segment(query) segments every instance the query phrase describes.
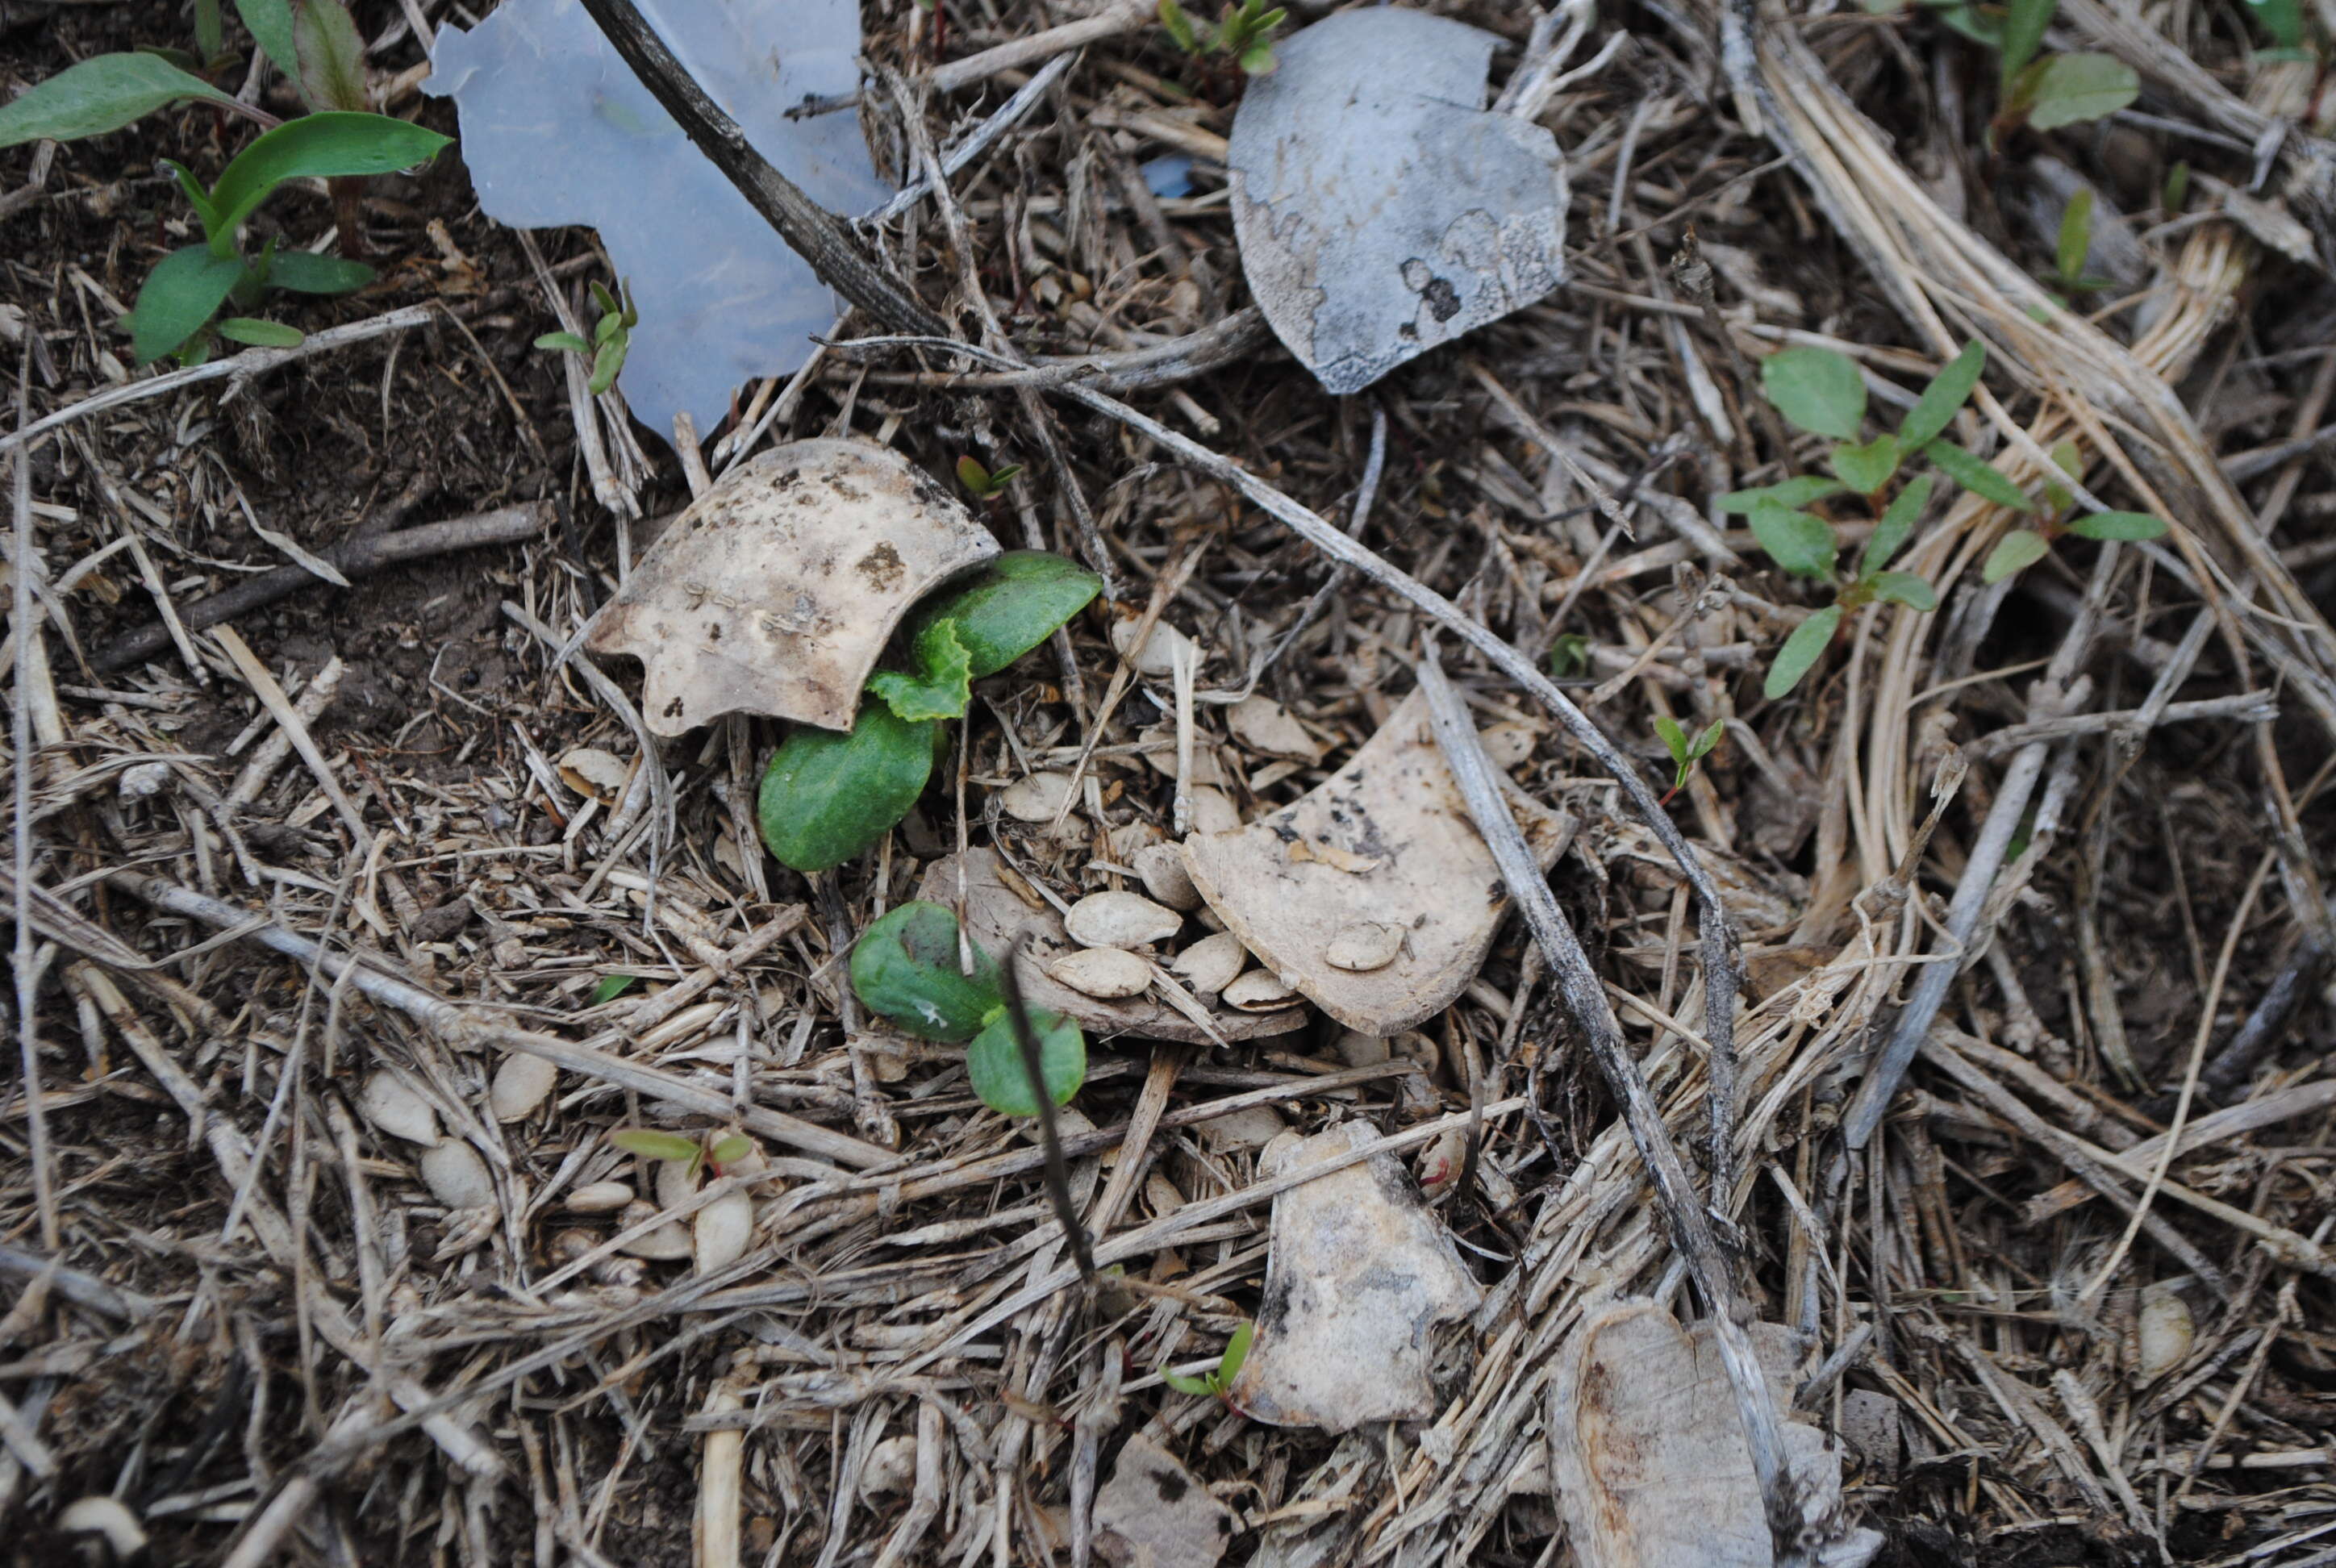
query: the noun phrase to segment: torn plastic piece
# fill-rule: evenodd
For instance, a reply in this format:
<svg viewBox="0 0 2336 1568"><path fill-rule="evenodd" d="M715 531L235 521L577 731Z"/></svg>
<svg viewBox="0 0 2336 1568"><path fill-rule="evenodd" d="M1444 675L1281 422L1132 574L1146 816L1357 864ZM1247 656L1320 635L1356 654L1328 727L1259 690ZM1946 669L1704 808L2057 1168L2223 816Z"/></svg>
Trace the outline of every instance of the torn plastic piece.
<svg viewBox="0 0 2336 1568"><path fill-rule="evenodd" d="M597 228L620 278L631 286L640 314L619 383L634 413L662 433L684 408L707 433L728 411L734 388L751 377L790 373L806 359L811 334L830 329L839 308L833 295L685 135L634 76L576 0L507 0L472 30L442 29L425 93L457 100L463 156L487 215L519 229L581 224ZM852 213L890 194L874 170L854 114L786 120L784 111L805 99L854 89L861 35L855 0L640 0L640 9L702 88L739 124L754 148L823 206Z"/></svg>

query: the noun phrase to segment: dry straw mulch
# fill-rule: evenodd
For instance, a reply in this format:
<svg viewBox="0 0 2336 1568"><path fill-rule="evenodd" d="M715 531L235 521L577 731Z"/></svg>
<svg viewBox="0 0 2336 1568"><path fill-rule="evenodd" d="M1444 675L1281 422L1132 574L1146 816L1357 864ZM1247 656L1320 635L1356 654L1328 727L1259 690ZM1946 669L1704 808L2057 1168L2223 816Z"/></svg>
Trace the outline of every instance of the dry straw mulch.
<svg viewBox="0 0 2336 1568"><path fill-rule="evenodd" d="M982 1110L959 1056L865 1027L840 960L961 841L1063 898L1129 884L1128 859L1171 825L1173 756L1196 744L1243 817L1286 804L1338 765L1409 691L1429 640L1521 786L1579 823L1552 884L1694 1179L1707 1180L1713 941L1693 889L1566 717L1519 687L1563 637L1587 664L1563 695L1653 779L1662 715L1728 738L1669 809L1720 893L1742 961L1720 1214L1738 1289L1806 1337L1798 1405L1847 1445L1849 1499L1886 1563L2336 1562L2336 1251L2323 986L2335 940L2321 870L2336 734L2327 407L2336 387L2325 95L2307 65L2249 64L2227 9L2065 0L2056 41L2128 59L2146 83L2137 116L1985 146L1992 62L1911 11L1803 17L1695 1L1532 18L1489 5L1437 6L1502 34L1494 85L1561 39L1597 68L1562 80L1541 116L1570 152L1566 288L1370 390L1331 399L1248 312L1220 170L1236 82L1179 92L1146 6L872 6L861 110L896 167L949 145L1042 71L1035 103L949 184L881 232L878 258L954 334L996 355L1099 356L1099 381L929 347L851 346L882 329L848 316L803 374L745 389L736 419L677 455L528 345L606 268L584 233L530 239L472 208L459 166L379 184L370 239L399 260L294 360L249 354L177 380L127 375L110 321L170 240L157 156L216 169L222 130L189 111L92 143L0 158L0 345L20 368L10 1020L39 1069L0 1105L0 1503L26 1563L96 1549L60 1512L119 1495L172 1562L1006 1563L1087 1553L1095 1490L1131 1435L1173 1452L1235 1510L1258 1563L1568 1561L1549 1498L1544 1403L1557 1347L1618 1294L1699 1310L1576 1012L1514 926L1474 983L1425 1029L1390 1042L1329 1026L1224 1051L1104 1041L1070 1132L1071 1189L1118 1272L1081 1284L1027 1131ZM791 436L852 433L948 472L959 454L1027 466L989 521L1107 569L1125 613L1190 637L1197 681L1128 677L1100 612L981 691L945 778L880 852L815 885L766 860L750 824L772 726L729 720L646 754L629 672L555 661L662 519L751 451ZM1757 670L1809 605L1714 498L1815 465L1781 449L1747 367L1792 342L1849 354L1904 403L1967 337L1992 351L1965 438L2031 488L2071 440L2103 501L2175 523L2160 544L2078 542L1998 587L1978 579L2010 519L1967 495L1927 521L1909 553L1942 609L1854 616L1843 648L1789 701L1759 700ZM1362 1118L1425 1173L1484 1305L1441 1349L1442 1413L1345 1437L1271 1427L1156 1375L1211 1363L1256 1310L1274 1182L1260 1175L1260 1132ZM753 1245L711 1276L623 1254L606 1183L650 1186L611 1128L742 1126L757 1136ZM2095 186L2130 264L2080 315L2038 283L2071 176ZM387 1073L429 1106L489 1200L451 1212L424 1183L420 1145L382 1134L358 1104ZM9 70L28 80L117 45L112 7L11 5ZM363 8L384 103L412 104L432 3ZM314 586L266 604L210 602L286 552L257 529L352 566L346 592ZM1267 755L1227 722L1236 699L1263 694L1323 746L1319 763ZM1032 772L1079 769L1061 827L1007 814L999 797ZM490 1086L513 1053L560 1069L522 1118L500 1120ZM1912 1074L1854 1150L1866 1068L1894 1037ZM579 746L617 758L628 782L604 798L561 760ZM1155 197L1139 165L1192 156L1189 195Z"/></svg>

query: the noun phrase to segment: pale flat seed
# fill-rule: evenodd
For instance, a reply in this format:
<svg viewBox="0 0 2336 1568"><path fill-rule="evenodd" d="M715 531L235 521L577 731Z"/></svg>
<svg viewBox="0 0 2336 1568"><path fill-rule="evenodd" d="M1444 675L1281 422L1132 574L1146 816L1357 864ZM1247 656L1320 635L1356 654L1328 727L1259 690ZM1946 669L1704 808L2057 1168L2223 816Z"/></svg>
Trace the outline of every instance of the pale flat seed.
<svg viewBox="0 0 2336 1568"><path fill-rule="evenodd" d="M1176 956L1168 967L1197 993L1216 994L1223 992L1247 967L1250 955L1236 935L1222 931L1195 942Z"/></svg>
<svg viewBox="0 0 2336 1568"><path fill-rule="evenodd" d="M359 1096L359 1109L368 1121L382 1131L406 1141L426 1146L437 1144L443 1134L434 1110L418 1092L386 1070L377 1070L366 1081Z"/></svg>
<svg viewBox="0 0 2336 1568"><path fill-rule="evenodd" d="M1197 909L1202 901L1186 870L1181 846L1160 842L1137 852L1131 862L1151 897L1163 906L1186 912Z"/></svg>
<svg viewBox="0 0 2336 1568"><path fill-rule="evenodd" d="M1065 928L1073 940L1088 948L1133 948L1165 940L1181 930L1183 917L1176 912L1138 894L1114 891L1091 894L1072 905L1065 920Z"/></svg>
<svg viewBox="0 0 2336 1568"><path fill-rule="evenodd" d="M1270 969L1257 969L1242 973L1226 986L1221 995L1222 1004L1241 1011L1266 1011L1288 1005L1294 997L1294 989Z"/></svg>
<svg viewBox="0 0 2336 1568"><path fill-rule="evenodd" d="M1071 774L1064 772L1049 771L1027 774L1002 791L999 803L1007 815L1025 823L1050 823L1057 816L1075 783Z"/></svg>
<svg viewBox="0 0 2336 1568"><path fill-rule="evenodd" d="M699 1185L698 1174L692 1170L688 1162L673 1160L657 1162L653 1185L656 1199L661 1207L668 1209L678 1207L688 1201Z"/></svg>
<svg viewBox="0 0 2336 1568"><path fill-rule="evenodd" d="M1334 968L1353 972L1368 972L1381 969L1392 962L1401 950L1404 932L1400 926L1366 921L1343 928L1334 935L1324 950L1325 960Z"/></svg>
<svg viewBox="0 0 2336 1568"><path fill-rule="evenodd" d="M1114 622L1110 632L1114 650L1128 659L1139 674L1150 677L1163 677L1171 674L1179 646L1192 646L1192 640L1164 619L1157 621L1141 650L1130 655L1138 621L1133 618Z"/></svg>
<svg viewBox="0 0 2336 1568"><path fill-rule="evenodd" d="M752 1198L745 1192L734 1192L712 1200L692 1218L692 1241L696 1271L707 1274L726 1266L745 1253L753 1234L754 1209Z"/></svg>
<svg viewBox="0 0 2336 1568"><path fill-rule="evenodd" d="M507 1057L498 1068L491 1086L490 1105L496 1121L507 1123L524 1119L540 1105L555 1086L558 1070L554 1064L541 1057L515 1053Z"/></svg>
<svg viewBox="0 0 2336 1568"><path fill-rule="evenodd" d="M2152 1382L2188 1359L2195 1340L2195 1317L2183 1297L2171 1291L2146 1292L2138 1310L2136 1329L2136 1373L2141 1383Z"/></svg>
<svg viewBox="0 0 2336 1568"><path fill-rule="evenodd" d="M1067 953L1046 965L1046 973L1059 983L1089 997L1108 1000L1137 997L1149 988L1153 970L1148 961L1135 953L1118 948L1096 947Z"/></svg>
<svg viewBox="0 0 2336 1568"><path fill-rule="evenodd" d="M635 1190L628 1183L618 1181L606 1181L584 1184L569 1193L562 1205L568 1212L579 1213L618 1213L636 1200Z"/></svg>
<svg viewBox="0 0 2336 1568"><path fill-rule="evenodd" d="M618 1251L630 1256L653 1261L670 1261L692 1257L695 1248L690 1230L678 1222L667 1222L620 1245ZM659 1211L644 1202L628 1205L619 1215L618 1225L627 1229L654 1216Z"/></svg>
<svg viewBox="0 0 2336 1568"><path fill-rule="evenodd" d="M468 1144L451 1138L426 1150L419 1162L423 1181L434 1199L450 1210L477 1209L495 1206L496 1200L492 1178L482 1157Z"/></svg>

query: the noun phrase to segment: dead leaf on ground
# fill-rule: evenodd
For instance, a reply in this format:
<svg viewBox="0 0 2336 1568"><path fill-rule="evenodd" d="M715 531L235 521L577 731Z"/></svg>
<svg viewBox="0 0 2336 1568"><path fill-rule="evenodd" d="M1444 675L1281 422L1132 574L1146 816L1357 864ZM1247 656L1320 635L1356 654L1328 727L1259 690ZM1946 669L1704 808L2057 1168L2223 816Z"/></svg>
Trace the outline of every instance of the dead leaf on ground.
<svg viewBox="0 0 2336 1568"><path fill-rule="evenodd" d="M1436 1326L1464 1317L1478 1305L1482 1292L1462 1264L1450 1237L1393 1155L1378 1154L1289 1190L1274 1198L1265 1285L1253 1342L1229 1394L1234 1404L1254 1418L1280 1426L1312 1426L1340 1434L1367 1422L1429 1419L1438 1407L1430 1370ZM1350 1153L1377 1135L1369 1123L1349 1120L1310 1138L1278 1137L1260 1159L1260 1175L1269 1179Z"/></svg>
<svg viewBox="0 0 2336 1568"><path fill-rule="evenodd" d="M1503 884L1489 851L1475 830L1428 725L1426 705L1415 693L1344 767L1305 797L1236 832L1193 836L1185 844L1187 870L1208 905L1260 959L1340 1023L1368 1035L1392 1036L1444 1009L1475 976L1506 906ZM1510 800L1544 869L1562 852L1572 821L1517 794ZM1348 934L1364 927L1401 926L1400 947L1389 962L1364 973L1340 967Z"/></svg>
<svg viewBox="0 0 2336 1568"><path fill-rule="evenodd" d="M1582 1568L1770 1568L1775 1555L1737 1407L1708 1321L1686 1329L1660 1304L1634 1300L1592 1313L1567 1342L1549 1397L1550 1472L1558 1507ZM1813 1517L1839 1510L1841 1452L1814 1426L1792 1418L1781 1423L1789 1464ZM1754 1324L1755 1347L1780 1410L1790 1394L1789 1331L1776 1324ZM1878 1533L1854 1529L1840 1538L1821 1558L1825 1568L1854 1568L1869 1561L1883 1543Z"/></svg>
<svg viewBox="0 0 2336 1568"><path fill-rule="evenodd" d="M1096 1556L1112 1568L1213 1568L1238 1528L1237 1516L1173 1456L1140 1433L1128 1438L1117 1457L1111 1477L1096 1495L1094 1511L1095 1545Z"/></svg>
<svg viewBox="0 0 2336 1568"><path fill-rule="evenodd" d="M968 939L1002 960L1026 930L1032 939L1020 973L1028 1004L1069 1017L1104 1037L1120 1036L1195 1044L1209 1043L1211 1037L1153 992L1116 1001L1083 995L1047 973L1056 960L1083 949L1071 940L1056 911L1034 895L1026 899L1007 878L1018 881L993 850L977 847L967 851L964 918ZM1206 1013L1220 1037L1230 1041L1290 1033L1305 1026L1306 1009L1294 1006L1259 1015L1211 1007ZM917 896L953 910L958 906L958 858L954 854L933 862L924 872Z"/></svg>
<svg viewBox="0 0 2336 1568"><path fill-rule="evenodd" d="M1564 158L1547 129L1483 108L1495 34L1423 12L1391 7L1347 11L1305 28L1277 47L1279 69L1248 83L1230 136L1227 162L1242 265L1253 294L1281 340L1332 394L1355 393L1405 361L1544 297L1563 280Z"/></svg>
<svg viewBox="0 0 2336 1568"><path fill-rule="evenodd" d="M839 731L852 727L864 682L903 614L942 581L999 553L997 542L940 484L892 449L859 440L817 439L775 448L731 472L667 527L603 614L586 642L594 653L632 655L645 664L642 710L652 731L671 736L732 712L764 714Z"/></svg>

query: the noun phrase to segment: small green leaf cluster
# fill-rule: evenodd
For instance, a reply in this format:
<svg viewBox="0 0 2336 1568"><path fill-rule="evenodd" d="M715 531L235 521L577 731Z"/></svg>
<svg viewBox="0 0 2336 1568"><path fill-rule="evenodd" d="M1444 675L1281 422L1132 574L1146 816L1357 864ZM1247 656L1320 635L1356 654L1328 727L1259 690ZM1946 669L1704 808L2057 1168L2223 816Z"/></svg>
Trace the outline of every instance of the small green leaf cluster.
<svg viewBox="0 0 2336 1568"><path fill-rule="evenodd" d="M273 127L236 157L209 190L182 164L168 164L205 231L206 244L175 250L150 274L124 325L140 365L171 353L190 365L209 358L217 339L263 346L292 346L303 340L297 329L240 314L217 318L226 305L248 312L271 290L316 295L346 294L372 281L375 270L360 262L294 251L278 254L272 240L254 258L242 254L237 239L243 225L284 182L308 178L335 180L392 172L426 161L451 139L393 118L366 112L362 41L343 0L238 0L238 9L265 54L296 85L314 113L283 125L154 53L97 55L56 74L0 108L0 148L40 139L68 141L107 133L173 103L194 100L248 115ZM219 7L213 3L198 8L196 34L207 64L217 62L221 44Z"/></svg>
<svg viewBox="0 0 2336 1568"><path fill-rule="evenodd" d="M1952 0L1932 7L1944 24L1972 40L2001 52L1999 112L1990 133L1994 136L2025 124L2040 131L2104 118L2129 106L2138 95L2139 82L2133 69L2110 55L2096 54L2057 54L2037 58L2059 0L2009 0L1999 5L1989 0Z"/></svg>
<svg viewBox="0 0 2336 1568"><path fill-rule="evenodd" d="M718 1177L725 1166L744 1158L753 1148L752 1141L743 1135L707 1135L698 1138L649 1129L618 1129L609 1135L612 1143L628 1152L652 1160L686 1164L693 1179L702 1167L710 1166Z"/></svg>
<svg viewBox="0 0 2336 1568"><path fill-rule="evenodd" d="M1721 497L1724 510L1746 513L1761 549L1785 571L1835 586L1836 598L1794 629L1772 662L1763 690L1771 700L1793 690L1828 648L1846 612L1879 599L1926 612L1937 607L1932 584L1915 574L1885 570L1889 561L1910 538L1933 492L1934 475L1922 472L1897 483L1908 462L1918 455L1962 486L2010 505L2024 500L2000 473L1942 433L1977 385L1985 361L1985 346L1974 339L1931 381L1896 430L1861 443L1866 404L1865 384L1853 361L1820 346L1796 346L1771 355L1762 365L1763 392L1785 417L1802 430L1839 442L1827 458L1835 478L1806 475ZM1837 577L1839 542L1828 520L1805 509L1811 503L1846 491L1859 496L1877 521L1848 579Z"/></svg>
<svg viewBox="0 0 2336 1568"><path fill-rule="evenodd" d="M591 356L592 365L587 389L595 397L607 392L615 383L628 354L630 331L638 324L638 313L628 285L620 280L618 294L613 294L596 280L589 285L599 314L591 339L563 330L544 334L533 342L538 350L570 352Z"/></svg>
<svg viewBox="0 0 2336 1568"><path fill-rule="evenodd" d="M2068 520L2076 501L2067 487L2048 480L2044 485L2045 511L2036 527L2011 530L2000 540L1981 567L1982 580L1992 585L2044 558L2054 540L2066 534L2102 541L2145 541L2161 537L2168 531L2166 522L2148 514L2127 511L2105 511ZM2074 443L2061 442L2051 452L2056 464L2072 476L2079 472L2079 456ZM2024 497L2020 510L2034 511Z"/></svg>
<svg viewBox="0 0 2336 1568"><path fill-rule="evenodd" d="M1266 0L1230 0L1218 24L1195 23L1177 0L1158 0L1157 14L1163 28L1181 51L1189 56L1214 54L1233 59L1244 73L1254 76L1270 73L1277 66L1270 36L1286 18L1285 7L1268 7Z"/></svg>
<svg viewBox="0 0 2336 1568"><path fill-rule="evenodd" d="M1224 1398L1244 1362L1253 1339L1254 1325L1244 1321L1232 1333L1215 1369L1199 1378L1192 1378L1163 1369L1161 1374L1163 1382L1179 1392L1193 1396Z"/></svg>
<svg viewBox="0 0 2336 1568"><path fill-rule="evenodd" d="M1063 557L1036 550L1001 555L960 585L942 590L911 613L902 636L909 656L907 668L881 670L871 676L854 727L846 734L798 726L774 755L761 784L756 818L766 846L781 862L805 873L827 870L866 851L903 817L923 792L943 739L941 722L965 714L973 681L996 673L1053 635L1100 592L1101 579Z"/></svg>
<svg viewBox="0 0 2336 1568"><path fill-rule="evenodd" d="M1584 633L1569 632L1559 634L1553 640L1548 657L1552 676L1561 680L1587 675L1591 662L1591 640Z"/></svg>
<svg viewBox="0 0 2336 1568"><path fill-rule="evenodd" d="M959 457L956 468L957 477L968 494L978 501L988 501L1000 495L1023 469L1020 465L1005 465L993 472L988 469L970 454Z"/></svg>
<svg viewBox="0 0 2336 1568"><path fill-rule="evenodd" d="M1726 732L1726 718L1716 719L1701 732L1690 738L1677 722L1667 715L1659 715L1654 721L1657 732L1675 763L1676 770L1674 784L1660 803L1666 803L1684 787L1697 764L1715 748Z"/></svg>
<svg viewBox="0 0 2336 1568"><path fill-rule="evenodd" d="M984 1104L1007 1116L1036 1116L1040 1107L1022 1055L997 961L968 941L973 972L960 966L960 929L953 913L942 905L915 901L890 911L869 926L853 950L850 970L854 993L864 1006L912 1035L946 1043L968 1043L967 1066L972 1088ZM1039 1046L1040 1078L1054 1105L1068 1104L1085 1079L1086 1055L1084 1035L1076 1022L1043 1009L1030 1009L1028 1022Z"/></svg>

